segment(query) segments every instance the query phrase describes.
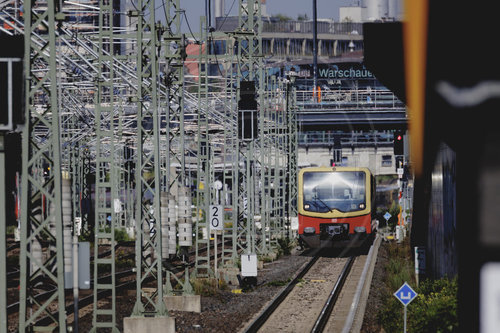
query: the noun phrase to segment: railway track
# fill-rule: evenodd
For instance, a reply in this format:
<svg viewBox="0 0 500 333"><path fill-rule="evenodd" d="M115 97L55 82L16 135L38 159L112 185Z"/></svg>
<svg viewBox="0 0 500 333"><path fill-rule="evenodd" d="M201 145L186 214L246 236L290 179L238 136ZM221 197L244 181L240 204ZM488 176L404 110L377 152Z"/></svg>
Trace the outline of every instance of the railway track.
<svg viewBox="0 0 500 333"><path fill-rule="evenodd" d="M380 242L377 238L370 250L358 253L354 252L349 256L333 257L322 250L314 254L311 259L296 276L254 319L244 330L245 333L262 333L283 331L288 332L349 332L353 326L357 325L355 320L363 317L364 309L361 298L363 294L367 297L369 284L371 280L370 268L374 262L374 256Z"/></svg>
<svg viewBox="0 0 500 333"><path fill-rule="evenodd" d="M323 303L308 306L288 304L287 295L292 296L296 289L301 289L306 291L310 296L315 292L324 295L324 303L327 304L326 299L333 289L333 285L337 283L339 275L348 259L342 254L340 258L328 256L314 255L314 252L310 252L311 260L306 264L308 268L303 270L295 278L285 289L287 289L286 296L282 291L282 295L275 298L270 304L268 308L274 307L275 311L268 312L267 317L261 321L260 325L254 326L253 330L247 328L246 332L266 332L285 331L290 332L294 331L299 332L304 332L311 331L317 320L320 312L325 313L322 318L331 318L319 320L324 323L318 326L320 329L314 332L320 332L322 327L326 327L325 331L341 332L344 322L348 320L348 314L339 315L338 305L343 303L340 307L344 309L348 309L353 301L351 296L344 296L356 289L357 279L351 278L352 274L359 274L365 260L362 255L355 258L352 264L351 275L346 279L346 283L351 283L350 287L337 287L336 289L342 292L332 294L337 296L332 297L329 303L336 306L332 306L332 316L327 315L330 310L323 310ZM268 328L277 312L281 306L294 308L295 315L300 312L303 316L297 319L309 325L306 329L296 329L290 328L293 324L291 315L285 313L286 320L280 319L276 320L290 324L289 328L281 329L274 327ZM134 273L128 274L123 271L123 278L117 279L117 289L123 292L128 289L135 289ZM91 294L85 299L85 295L81 295L80 302L80 309L84 312L90 311L82 309L86 306L90 306L94 300ZM70 315L73 311L70 296L68 295L66 312ZM316 314L312 315L304 311L297 311L297 305L302 309L314 309ZM335 271L323 271L317 267L328 267L330 266L336 266ZM331 317L335 317L337 321L341 321L340 328L338 323L332 324ZM328 288L316 291L314 288L322 285ZM100 299L105 299L108 295L104 293L97 296ZM282 298L281 302L276 302L276 298ZM317 297L309 297L309 301L316 299ZM308 297L299 297L299 299L307 299ZM337 328L331 330L332 325ZM43 324L43 318L42 321L36 324ZM70 317L67 322L71 322ZM56 312L51 315L57 315ZM312 318L307 320L303 318ZM305 289L310 287L313 289ZM282 301L283 305L279 305Z"/></svg>
<svg viewBox="0 0 500 333"><path fill-rule="evenodd" d="M134 268L130 268L116 273L116 290L121 290L134 289L136 286L135 278L136 274ZM169 265L169 270L179 277L184 271L183 267L193 268L195 263L194 258L194 250L187 252L187 262L182 262L177 259L173 260ZM83 291L79 301L79 305L80 309L90 305L94 302L94 296L92 292L93 280L91 280L91 289L88 291ZM65 312L69 314L73 313L73 303L71 291L69 288L66 294L67 299ZM7 312L9 316L16 315L19 310L19 301L11 302L7 307ZM110 295L110 291L106 290L98 293L98 300L102 300ZM47 325L50 321L48 316L37 321L35 325ZM38 293L36 299L43 299L48 294L52 293L53 290ZM110 275L106 275L99 277L99 283L105 283L110 281ZM218 245L218 256L221 257L222 251L222 239ZM99 254L99 257L104 257L110 254L110 250ZM115 249L120 246L130 246L132 242L127 242L124 244L117 244ZM144 280L145 285L154 279L151 277ZM121 258L126 258L133 257L135 254L127 254ZM50 316L57 317L58 311L53 311ZM210 258L212 261L215 255L211 254ZM19 272L11 272L18 275ZM227 240L224 244L228 244ZM200 249L203 251L206 249ZM175 280L170 281L175 282ZM55 286L50 287L55 288Z"/></svg>

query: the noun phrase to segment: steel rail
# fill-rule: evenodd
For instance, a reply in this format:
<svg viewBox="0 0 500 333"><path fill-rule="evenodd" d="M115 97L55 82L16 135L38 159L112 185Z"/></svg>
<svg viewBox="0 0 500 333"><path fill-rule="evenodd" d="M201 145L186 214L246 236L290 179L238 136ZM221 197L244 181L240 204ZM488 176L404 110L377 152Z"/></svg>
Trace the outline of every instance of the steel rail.
<svg viewBox="0 0 500 333"><path fill-rule="evenodd" d="M295 277L271 302L253 322L246 328L245 333L256 333L263 325L277 308L286 298L288 295L294 288L297 284L305 275L317 261L320 257L320 252L318 248L313 254L312 258L302 269Z"/></svg>
<svg viewBox="0 0 500 333"><path fill-rule="evenodd" d="M94 302L94 294L89 295L84 297L79 300L79 306L82 307L88 306ZM122 283L117 285L116 288L118 290L122 290L130 288L135 286L137 280L133 279L133 280ZM131 269L115 273L117 278L124 278L135 274L134 269ZM40 319L35 325L43 325L48 323L51 316L57 316L58 312L59 311L55 311L48 316ZM111 290L102 290L98 292L98 300L99 300L110 295ZM66 313L73 313L73 303L71 303L66 305L65 309ZM153 275L148 277L144 279L145 284L154 280ZM106 282L110 278L109 274L98 279ZM186 266L190 267L194 267L195 262L191 260ZM173 273L179 277L184 273L180 270ZM213 253L210 257L211 261L214 257ZM18 305L18 301L17 303L12 305L14 306ZM222 253L222 247L219 251ZM93 285L93 280L90 284Z"/></svg>
<svg viewBox="0 0 500 333"><path fill-rule="evenodd" d="M351 256L348 260L343 269L338 279L317 319L310 333L319 333L323 331L330 317L332 311L345 282L353 264L356 256Z"/></svg>
<svg viewBox="0 0 500 333"><path fill-rule="evenodd" d="M133 269L128 269L116 273L115 275L118 279L127 277L136 273ZM18 312L19 308L19 301L12 303L7 306L7 312L9 315ZM93 294L91 294L79 300L79 305L82 307L91 304L93 301ZM51 293L54 290L52 289L37 295L36 299L42 299ZM100 283L105 283L110 279L110 275L102 276L98 279ZM136 283L134 279L133 281L121 284L116 287L118 288L126 287ZM73 313L73 303L67 305L66 308L67 313ZM98 298L100 299L109 295L110 294L102 291L98 293ZM129 246L129 242L125 242L125 244L116 244L116 249L120 246ZM227 245L230 241L223 242L220 240L218 246ZM193 261L187 263L187 267L193 267L195 262ZM41 318L38 324L43 324L45 320L49 319L44 317L45 318ZM183 273L180 271L176 271L174 264L170 267L176 273ZM91 289L94 284L94 280L92 278L90 283ZM190 256L194 255L194 251L189 251L188 254ZM119 258L127 258L131 255L126 255ZM57 317L57 311L51 314ZM214 254L210 255L210 259L213 260ZM103 253L98 256L105 256L107 253ZM10 272L13 274L17 274L20 272ZM218 252L222 253L222 247ZM206 248L201 249L206 251ZM93 258L94 256L90 257Z"/></svg>

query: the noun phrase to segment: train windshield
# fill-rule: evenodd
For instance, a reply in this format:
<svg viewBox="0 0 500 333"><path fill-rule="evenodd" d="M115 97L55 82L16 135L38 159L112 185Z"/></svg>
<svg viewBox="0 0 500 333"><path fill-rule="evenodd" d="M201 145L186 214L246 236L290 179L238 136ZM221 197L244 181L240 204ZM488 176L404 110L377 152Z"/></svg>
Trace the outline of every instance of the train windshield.
<svg viewBox="0 0 500 333"><path fill-rule="evenodd" d="M342 171L338 172L305 172L303 175L303 200L304 210L312 212L329 212L336 210L343 212L350 212L362 210L366 209L366 174L361 171Z"/></svg>

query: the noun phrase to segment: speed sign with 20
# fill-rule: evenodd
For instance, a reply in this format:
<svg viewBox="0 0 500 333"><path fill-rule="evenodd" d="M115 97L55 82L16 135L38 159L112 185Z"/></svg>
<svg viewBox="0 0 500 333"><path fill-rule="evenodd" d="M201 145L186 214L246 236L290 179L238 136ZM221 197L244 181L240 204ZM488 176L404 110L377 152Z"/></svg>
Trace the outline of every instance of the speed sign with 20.
<svg viewBox="0 0 500 333"><path fill-rule="evenodd" d="M223 206L221 205L210 205L210 215L209 213L210 229L213 230L223 230L224 226L223 221Z"/></svg>

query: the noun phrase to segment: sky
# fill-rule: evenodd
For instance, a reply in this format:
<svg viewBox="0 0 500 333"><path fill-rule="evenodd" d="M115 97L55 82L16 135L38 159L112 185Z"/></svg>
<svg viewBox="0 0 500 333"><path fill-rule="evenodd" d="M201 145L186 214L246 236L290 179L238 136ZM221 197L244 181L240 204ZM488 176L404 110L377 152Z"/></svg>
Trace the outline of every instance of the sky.
<svg viewBox="0 0 500 333"><path fill-rule="evenodd" d="M267 11L268 15L282 14L292 18L296 19L299 14L305 14L312 19L312 14L313 0L267 0ZM199 28L200 16L205 16L205 0L180 0L181 9L185 9L189 25L194 33L199 33ZM339 11L339 7L344 6L348 6L358 2L357 0L317 0L317 14L318 18L332 18L338 22ZM225 0L225 13L230 12L230 16L237 15L238 11L239 0ZM185 19L183 19L181 30L186 33L189 31L186 24ZM216 0L211 0L213 7ZM232 10L230 10L232 5Z"/></svg>

